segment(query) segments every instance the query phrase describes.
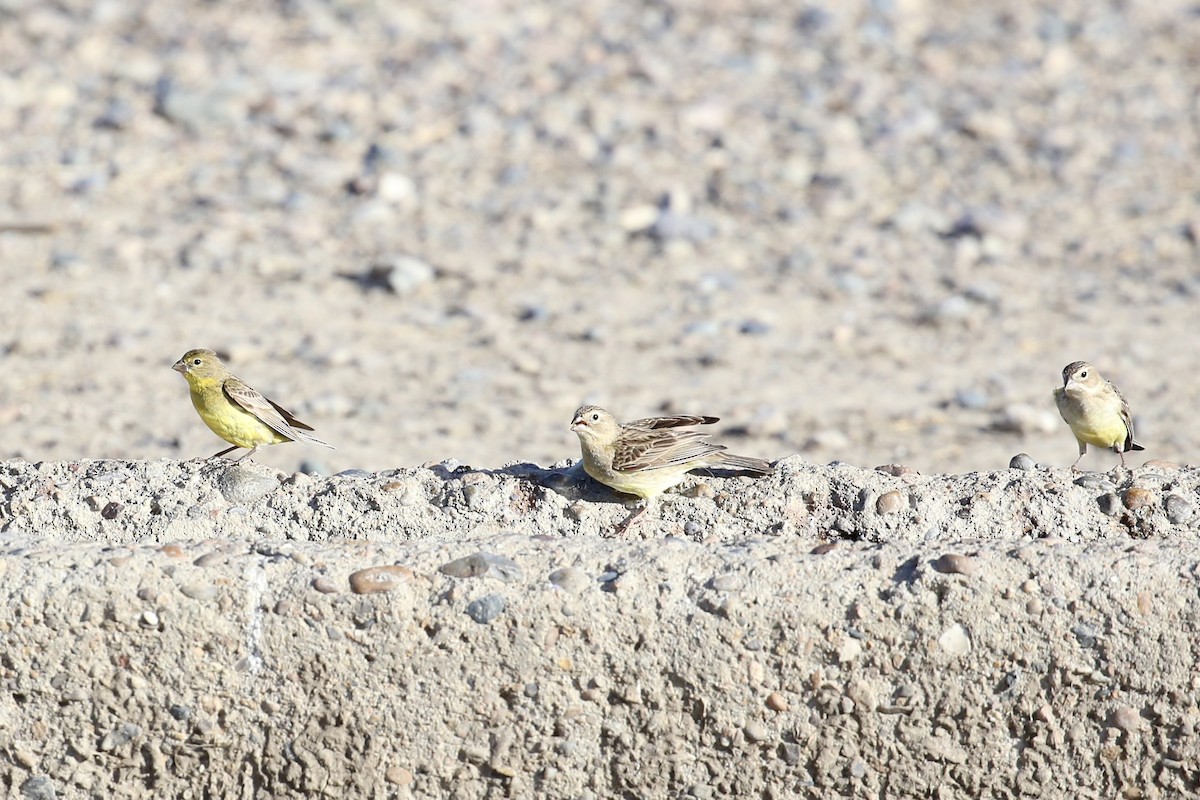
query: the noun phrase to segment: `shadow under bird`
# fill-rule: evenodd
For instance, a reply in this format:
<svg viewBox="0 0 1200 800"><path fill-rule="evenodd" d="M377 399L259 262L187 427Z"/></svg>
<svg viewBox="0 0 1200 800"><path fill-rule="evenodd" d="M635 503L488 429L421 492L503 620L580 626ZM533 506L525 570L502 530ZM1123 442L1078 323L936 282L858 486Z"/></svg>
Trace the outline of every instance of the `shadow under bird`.
<svg viewBox="0 0 1200 800"><path fill-rule="evenodd" d="M194 349L189 351L173 365L173 369L181 373L188 382L192 402L200 417L213 432L232 446L215 454L211 458L220 457L239 448L249 448L238 460L251 456L262 446L292 441L301 441L333 449L331 445L307 433L314 429L289 412L242 381L225 366L214 351L206 349Z"/></svg>
<svg viewBox="0 0 1200 800"><path fill-rule="evenodd" d="M718 422L718 417L687 415L645 418L622 424L609 412L600 407L588 405L576 410L570 428L579 436L584 471L592 478L617 491L637 496L643 501L639 508L617 526L616 532L621 532L646 513L655 497L680 482L689 471L704 468L725 469L763 475L772 472L772 465L766 460L727 453L726 447L708 442L705 432L683 429Z"/></svg>
<svg viewBox="0 0 1200 800"><path fill-rule="evenodd" d="M1129 405L1116 387L1108 381L1089 362L1075 361L1062 370L1063 386L1053 390L1056 406L1075 437L1079 447L1079 456L1071 466L1072 471L1078 471L1078 463L1086 453L1088 445L1111 449L1120 456L1121 466L1125 467L1124 453L1131 450L1136 451L1145 449L1134 440L1134 429Z"/></svg>

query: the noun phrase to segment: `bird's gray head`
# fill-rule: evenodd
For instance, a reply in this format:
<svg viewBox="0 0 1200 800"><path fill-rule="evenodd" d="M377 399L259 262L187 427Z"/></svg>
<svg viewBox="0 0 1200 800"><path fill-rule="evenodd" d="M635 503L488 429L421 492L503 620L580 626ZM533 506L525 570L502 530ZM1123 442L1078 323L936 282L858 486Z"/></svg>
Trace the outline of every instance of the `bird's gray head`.
<svg viewBox="0 0 1200 800"><path fill-rule="evenodd" d="M570 428L580 436L585 436L602 438L607 435L615 436L620 427L614 416L604 409L593 405L587 405L578 409L573 416Z"/></svg>

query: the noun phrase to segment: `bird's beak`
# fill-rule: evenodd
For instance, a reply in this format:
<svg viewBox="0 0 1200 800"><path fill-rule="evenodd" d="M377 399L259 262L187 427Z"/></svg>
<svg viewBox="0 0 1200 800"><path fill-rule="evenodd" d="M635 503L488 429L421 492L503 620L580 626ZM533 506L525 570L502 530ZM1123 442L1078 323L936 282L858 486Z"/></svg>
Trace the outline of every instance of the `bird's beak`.
<svg viewBox="0 0 1200 800"><path fill-rule="evenodd" d="M172 367L172 369L181 373L182 374L187 371L187 366L182 359L176 362Z"/></svg>
<svg viewBox="0 0 1200 800"><path fill-rule="evenodd" d="M576 416L571 423L570 430L577 431L581 428L586 427L586 423L581 416Z"/></svg>

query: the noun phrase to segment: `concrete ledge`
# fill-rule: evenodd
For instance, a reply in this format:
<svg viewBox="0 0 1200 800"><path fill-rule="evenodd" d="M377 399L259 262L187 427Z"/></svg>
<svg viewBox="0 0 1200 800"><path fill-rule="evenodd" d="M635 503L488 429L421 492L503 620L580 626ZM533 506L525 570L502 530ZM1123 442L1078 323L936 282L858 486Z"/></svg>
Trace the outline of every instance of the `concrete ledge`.
<svg viewBox="0 0 1200 800"><path fill-rule="evenodd" d="M1124 478L1014 471L964 476L894 475L790 459L768 480L696 478L629 541L595 535L626 512L610 496L567 471L516 467L493 473L419 469L318 479L218 463L108 462L0 465L4 489L0 584L5 592L0 704L0 781L9 795L29 797L520 797L831 797L1041 797L1184 796L1200 777L1195 674L1199 545L1183 504L1197 501L1195 470L1145 467Z"/></svg>

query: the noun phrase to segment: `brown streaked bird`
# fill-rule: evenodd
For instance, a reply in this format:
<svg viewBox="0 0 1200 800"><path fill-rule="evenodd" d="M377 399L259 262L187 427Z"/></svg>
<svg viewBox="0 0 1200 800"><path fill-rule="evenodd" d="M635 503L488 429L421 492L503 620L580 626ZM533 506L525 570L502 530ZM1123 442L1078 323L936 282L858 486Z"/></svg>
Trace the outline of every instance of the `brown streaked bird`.
<svg viewBox="0 0 1200 800"><path fill-rule="evenodd" d="M639 497L643 502L629 517L617 526L616 532L621 532L646 513L655 497L680 482L689 471L704 468L728 469L763 475L772 472L772 465L765 460L726 453L726 447L711 443L704 432L679 429L718 422L718 417L687 415L646 418L622 424L609 412L597 406L589 405L577 409L570 427L579 437L584 469L589 476L612 489Z"/></svg>
<svg viewBox="0 0 1200 800"><path fill-rule="evenodd" d="M302 441L333 449L330 445L307 433L313 429L286 410L245 383L228 370L213 350L193 348L171 367L182 374L189 384L191 400L200 417L213 432L233 446L214 454L211 458L220 457L238 448L250 448L238 460L251 456L262 446L291 441Z"/></svg>
<svg viewBox="0 0 1200 800"><path fill-rule="evenodd" d="M1062 370L1063 386L1053 390L1056 406L1075 437L1079 447L1079 456L1071 466L1072 471L1078 471L1078 463L1086 453L1088 444L1111 449L1120 456L1121 464L1125 468L1124 453L1131 450L1139 451L1145 449L1134 440L1134 429L1129 405L1116 387L1102 377L1093 365L1083 360L1070 363Z"/></svg>

